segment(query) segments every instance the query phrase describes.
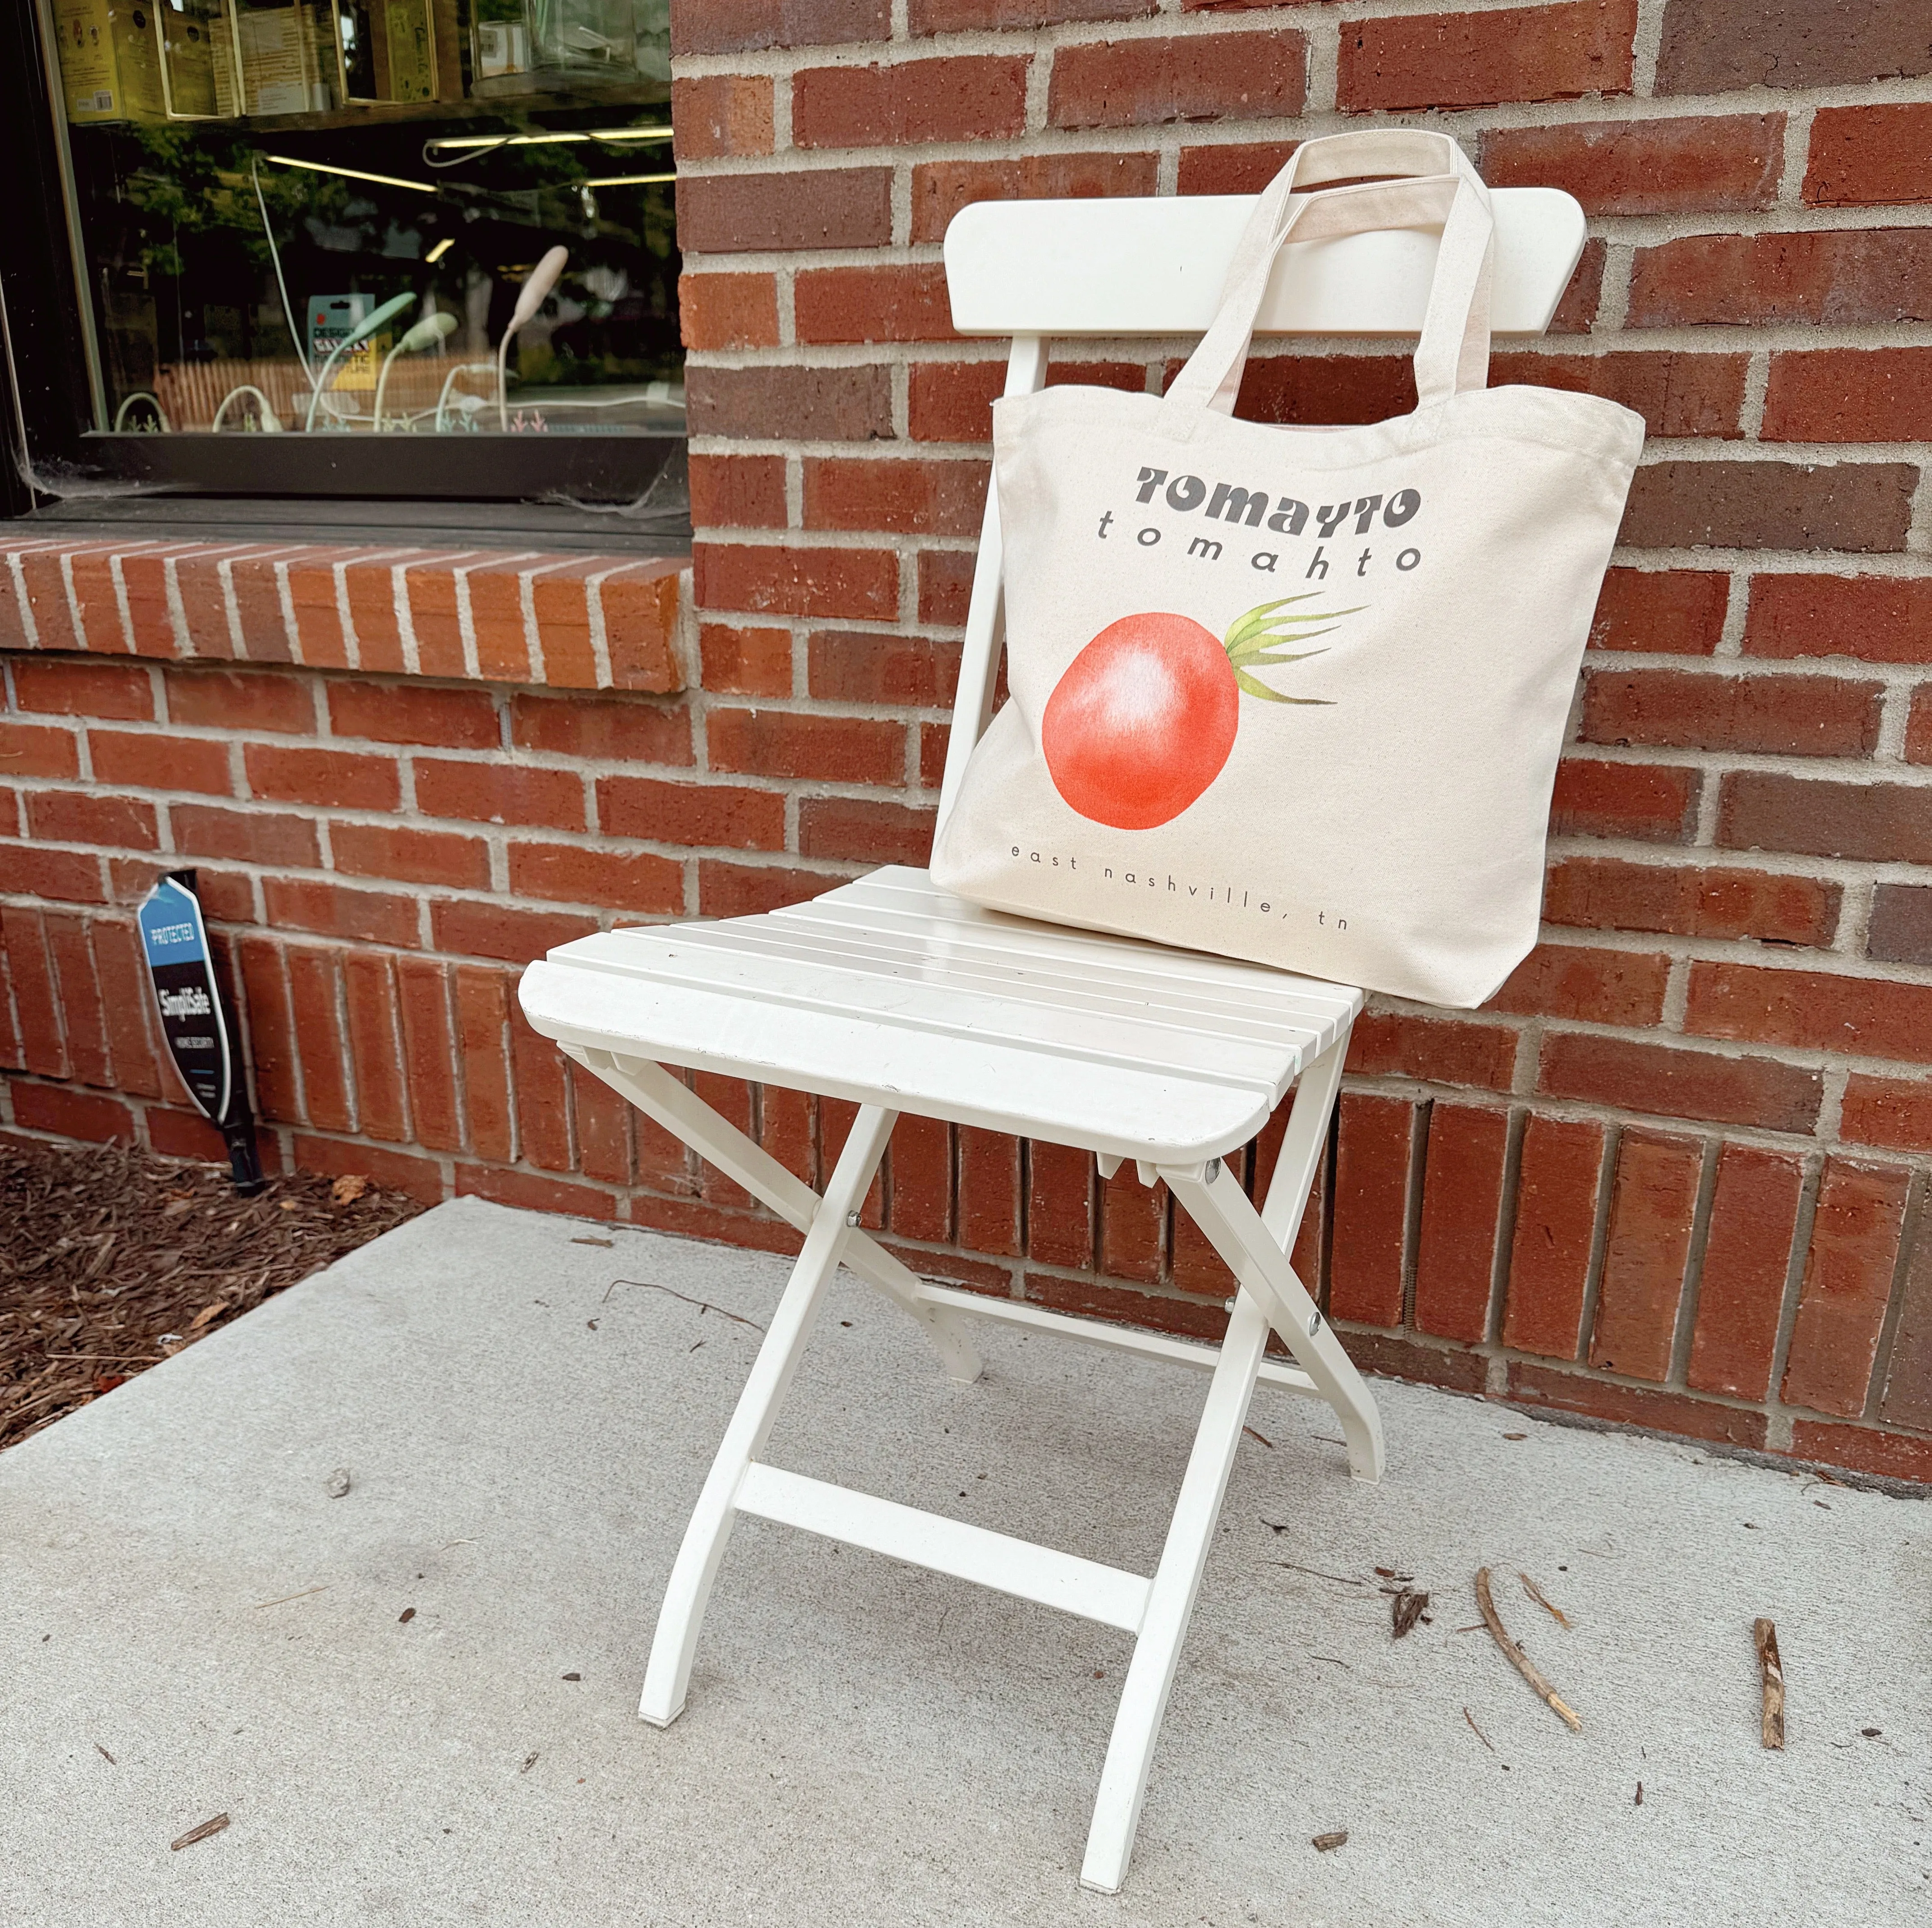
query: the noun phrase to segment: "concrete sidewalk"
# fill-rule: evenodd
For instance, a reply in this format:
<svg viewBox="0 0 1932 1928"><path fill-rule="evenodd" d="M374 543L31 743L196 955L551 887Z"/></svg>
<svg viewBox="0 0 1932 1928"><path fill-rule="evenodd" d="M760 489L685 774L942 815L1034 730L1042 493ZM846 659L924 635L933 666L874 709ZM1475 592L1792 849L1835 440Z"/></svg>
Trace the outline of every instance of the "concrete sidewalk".
<svg viewBox="0 0 1932 1928"><path fill-rule="evenodd" d="M1000 1924L1588 1925L1886 1928L1932 1922L1932 1510L1652 1441L1556 1428L1477 1402L1382 1384L1390 1471L1379 1489L1352 1484L1326 1408L1264 1390L1235 1474L1157 1758L1127 1889L1112 1900L1079 1891L1075 1876L1130 1642L1126 1636L752 1519L740 1523L714 1598L686 1715L662 1733L634 1714L652 1621L676 1543L759 1335L673 1292L763 1321L787 1270L779 1260L460 1201L431 1212L0 1457L0 1921L11 1928L335 1928L335 1924ZM893 1309L842 1280L768 1456L778 1463L1150 1571L1206 1382L1194 1375L987 1326L986 1381L951 1387ZM1572 1736L1478 1633L1471 1581L1490 1563L1502 1616L1584 1718ZM1791 1693L1788 1750L1760 1750L1751 1618L1777 1620ZM1394 1644L1378 1565L1432 1591L1433 1624ZM1574 1619L1567 1633L1522 1595L1520 1568ZM170 1840L224 1810L228 1830L177 1854ZM1347 1846L1317 1855L1310 1837L1346 1827Z"/></svg>

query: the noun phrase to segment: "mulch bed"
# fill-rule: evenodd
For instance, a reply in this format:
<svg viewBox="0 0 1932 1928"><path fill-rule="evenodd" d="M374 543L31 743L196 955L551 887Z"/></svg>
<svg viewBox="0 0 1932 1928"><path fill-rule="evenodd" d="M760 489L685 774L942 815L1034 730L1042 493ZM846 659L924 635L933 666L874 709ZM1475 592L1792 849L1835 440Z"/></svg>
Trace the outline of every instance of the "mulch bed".
<svg viewBox="0 0 1932 1928"><path fill-rule="evenodd" d="M424 1209L416 1200L354 1178L332 1179L303 1173L274 1180L254 1199L237 1198L225 1168L176 1162L132 1150L16 1142L0 1142L0 1449L20 1441Z"/></svg>

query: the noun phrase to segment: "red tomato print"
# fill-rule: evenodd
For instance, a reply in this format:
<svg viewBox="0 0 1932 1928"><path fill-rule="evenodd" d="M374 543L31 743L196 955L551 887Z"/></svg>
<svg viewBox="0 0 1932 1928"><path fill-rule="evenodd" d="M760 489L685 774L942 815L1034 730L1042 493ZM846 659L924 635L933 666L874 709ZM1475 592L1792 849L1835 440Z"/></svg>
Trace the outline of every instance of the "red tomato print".
<svg viewBox="0 0 1932 1928"><path fill-rule="evenodd" d="M1204 793L1225 766L1236 739L1242 692L1278 703L1312 703L1319 700L1287 697L1259 682L1250 669L1298 661L1322 651L1270 654L1273 645L1306 639L1306 625L1354 610L1286 616L1274 613L1304 595L1264 605L1240 616L1222 640L1193 619L1172 613L1139 613L1110 623L1078 652L1052 692L1042 718L1042 748L1052 780L1064 802L1082 816L1118 829L1148 829L1172 820Z"/></svg>
<svg viewBox="0 0 1932 1928"><path fill-rule="evenodd" d="M1062 798L1080 815L1115 828L1142 829L1169 821L1193 802L1220 772L1236 740L1238 694L1232 667L1220 640L1196 622L1171 613L1127 616L1107 626L1082 650L1052 691L1042 719L1042 748L1050 775Z"/></svg>

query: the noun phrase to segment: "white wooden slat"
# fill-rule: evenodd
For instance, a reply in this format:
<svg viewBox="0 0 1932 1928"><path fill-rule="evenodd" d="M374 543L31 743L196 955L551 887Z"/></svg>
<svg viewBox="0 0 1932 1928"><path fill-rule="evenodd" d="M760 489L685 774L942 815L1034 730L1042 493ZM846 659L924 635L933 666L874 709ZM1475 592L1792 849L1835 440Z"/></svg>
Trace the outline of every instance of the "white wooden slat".
<svg viewBox="0 0 1932 1928"><path fill-rule="evenodd" d="M622 945L582 940L581 963L608 973L660 986L730 994L768 1009L834 1015L875 1030L924 1033L1048 1053L1056 1060L1183 1074L1282 1090L1318 1042L1310 1033L1294 1044L1194 1030L1163 1030L1121 1015L1064 1005L1035 1004L981 992L842 969L802 955L772 956L724 945L636 931L616 934Z"/></svg>
<svg viewBox="0 0 1932 1928"><path fill-rule="evenodd" d="M1254 196L1192 196L977 202L960 210L946 232L944 255L955 330L968 335L1068 336L1199 334L1208 327ZM1420 332L1438 238L1430 231L1382 231L1284 247L1261 309L1258 332L1317 335L1400 336ZM1539 335L1547 329L1585 244L1585 217L1573 197L1554 188L1492 190L1496 237L1491 325L1497 334Z"/></svg>
<svg viewBox="0 0 1932 1928"><path fill-rule="evenodd" d="M523 1001L538 1027L572 1044L749 1075L1004 1129L1018 1118L1040 1135L1136 1157L1214 1155L1240 1141L1226 1135L1280 1101L1299 1071L1339 1036L1363 1001L1360 991L1228 960L1003 916L950 897L921 871L895 867L778 913L704 924L632 927L562 946L526 979ZM1043 1089L1054 1093L1051 1118L1036 1111Z"/></svg>
<svg viewBox="0 0 1932 1928"><path fill-rule="evenodd" d="M760 1463L746 1468L735 1498L737 1510L977 1583L1133 1633L1139 1627L1152 1583L1140 1576Z"/></svg>
<svg viewBox="0 0 1932 1928"><path fill-rule="evenodd" d="M1244 1142L1264 1125L1282 1093L1249 1084L1064 1057L1052 1051L880 1023L861 1027L850 1016L583 967L572 959L589 938L527 968L519 987L520 1003L534 1028L560 1042L774 1083L991 1129L1015 1132L1129 1158L1177 1162L1222 1155Z"/></svg>
<svg viewBox="0 0 1932 1928"><path fill-rule="evenodd" d="M1076 1010L1111 1015L1155 1030L1284 1042L1298 1052L1323 1028L1320 1021L1199 997L1151 992L1145 987L1115 987L1102 975L1085 982L989 952L934 958L927 946L853 934L796 925L788 929L760 919L715 926L682 926L677 942L711 950L850 970L866 976L901 979L952 993L989 996L1052 1011Z"/></svg>
<svg viewBox="0 0 1932 1928"><path fill-rule="evenodd" d="M1041 948L1022 948L1004 941L999 932L951 934L918 927L914 920L876 912L838 919L789 922L760 919L754 937L750 919L718 927L760 943L808 943L823 954L865 955L913 963L934 979L963 971L1036 987L1042 997L1078 992L1141 1008L1194 1015L1210 1025L1236 1015L1318 1030L1331 1027L1350 1013L1351 995L1336 987L1303 990L1291 979L1276 988L1119 967L1102 952L1079 960Z"/></svg>
<svg viewBox="0 0 1932 1928"><path fill-rule="evenodd" d="M1352 1019L1364 1000L1358 988L1204 952L1180 950L1140 939L1022 919L966 903L934 886L928 872L893 866L811 901L771 914L772 923L833 926L877 939L891 931L916 940L944 964L960 958L982 958L1085 983L1103 982L1129 997L1147 997L1183 1008L1238 1009L1245 1017L1259 1012L1326 1033Z"/></svg>
<svg viewBox="0 0 1932 1928"><path fill-rule="evenodd" d="M916 1297L922 1303L1033 1330L1084 1345L1122 1350L1210 1373L1220 1358L1220 1348L1147 1330L1058 1314L1027 1302L921 1282ZM1313 1381L1297 1366L1266 1358L1257 1370L1259 1382L1300 1394L1316 1394Z"/></svg>
<svg viewBox="0 0 1932 1928"><path fill-rule="evenodd" d="M1353 988L1210 952L1178 949L1150 940L1028 919L985 908L950 894L933 883L928 871L896 865L882 868L813 899L770 913L782 921L844 919L856 913L872 921L880 915L916 918L921 926L966 937L989 934L1017 951L1038 952L1086 970L1096 964L1125 972L1143 970L1165 983L1186 982L1235 988L1239 993L1316 997L1328 1008L1352 1013L1360 1006L1361 994Z"/></svg>
<svg viewBox="0 0 1932 1928"><path fill-rule="evenodd" d="M1076 960L1062 958L1058 945L1033 943L1034 928L1010 919L962 925L970 937L957 940L914 919L880 931L879 913L862 910L833 923L781 913L703 924L633 927L584 939L552 955L589 967L708 985L734 985L746 994L796 1000L843 997L854 1012L890 1011L892 1021L1083 1049L1202 1069L1196 1044L1230 1044L1261 1053L1270 1080L1277 1049L1300 1058L1323 1048L1362 1002L1358 991L1202 957L1178 985L1163 970L1114 969L1110 940L1095 938ZM1139 946L1156 962L1174 954Z"/></svg>

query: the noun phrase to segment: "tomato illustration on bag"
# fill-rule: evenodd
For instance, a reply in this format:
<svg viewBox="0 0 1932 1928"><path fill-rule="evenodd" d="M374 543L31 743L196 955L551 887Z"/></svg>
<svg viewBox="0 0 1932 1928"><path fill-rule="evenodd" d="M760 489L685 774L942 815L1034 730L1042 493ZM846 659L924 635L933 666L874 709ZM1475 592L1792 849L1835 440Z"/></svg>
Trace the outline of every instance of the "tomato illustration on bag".
<svg viewBox="0 0 1932 1928"><path fill-rule="evenodd" d="M1279 615L1290 605L1316 599L1314 592L1262 604L1240 616L1221 639L1192 619L1170 613L1137 613L1108 625L1079 652L1054 687L1044 711L1040 740L1050 776L1061 798L1079 815L1117 829L1156 828L1180 814L1209 787L1226 764L1236 739L1241 694L1277 703L1328 706L1325 700L1288 696L1266 686L1251 670L1300 661L1324 651L1276 652L1274 645L1308 640L1358 609Z"/></svg>

